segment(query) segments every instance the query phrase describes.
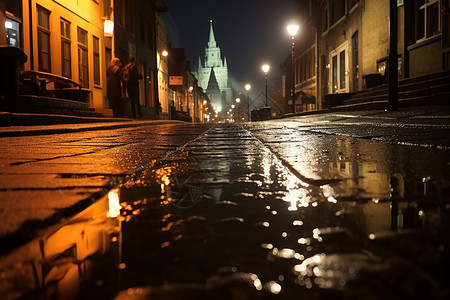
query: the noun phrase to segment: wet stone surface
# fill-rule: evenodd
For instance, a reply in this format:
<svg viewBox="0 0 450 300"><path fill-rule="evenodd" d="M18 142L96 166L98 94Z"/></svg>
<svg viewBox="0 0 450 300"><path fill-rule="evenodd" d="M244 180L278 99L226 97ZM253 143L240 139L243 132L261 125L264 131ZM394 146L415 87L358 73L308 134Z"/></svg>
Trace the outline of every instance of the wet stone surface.
<svg viewBox="0 0 450 300"><path fill-rule="evenodd" d="M51 259L43 262L46 277L40 279L43 287L29 294L61 297L78 294L77 299L400 299L449 299L448 274L450 264L450 209L449 156L446 151L434 148L417 148L358 139L323 135L305 130L294 130L279 126L255 125L248 130L232 125L219 125L210 129L190 142L169 152L161 159L112 191L90 211L78 216L64 228L56 231L28 249L57 249ZM79 240L62 242L59 235ZM3 278L13 278L14 274L2 271ZM40 270L38 260L33 262L33 268ZM57 246L49 247L52 239Z"/></svg>
<svg viewBox="0 0 450 300"><path fill-rule="evenodd" d="M347 299L417 297L443 299L449 295L445 274L449 264L448 215L448 195L440 199L403 199L394 204L405 210L394 216L391 209L390 188L392 182L383 182L383 177L370 191L362 191L353 181L357 179L363 180L363 173L355 177L332 176L313 162L309 168L323 171L308 177L294 176L283 157L279 148L289 151L283 143L274 143L273 152L248 132L234 126L215 128L183 149L162 161L156 169L146 172L138 185L132 184L123 187L120 192L124 221L122 227L122 260L125 265L121 272L119 299L144 297L150 299L289 299L300 294L309 299L340 298ZM374 145L366 145L361 165L370 160L368 174L390 172L388 165L377 166L373 161L383 161L384 152L374 151ZM299 135L299 141L311 156L303 163L310 164L312 156L327 161L326 166L333 160L310 152L322 149L318 137ZM325 149L335 149L342 140L327 140ZM440 220L436 223L420 217L419 211ZM337 160L349 162L350 158L343 153L337 153ZM288 147L296 147L295 140L291 136ZM394 222L399 232L389 231ZM357 157L363 156L352 150L348 153ZM310 149L304 145L307 140L312 144ZM294 169L305 170L301 165ZM343 193L348 188L351 194ZM153 185L156 180L161 186Z"/></svg>

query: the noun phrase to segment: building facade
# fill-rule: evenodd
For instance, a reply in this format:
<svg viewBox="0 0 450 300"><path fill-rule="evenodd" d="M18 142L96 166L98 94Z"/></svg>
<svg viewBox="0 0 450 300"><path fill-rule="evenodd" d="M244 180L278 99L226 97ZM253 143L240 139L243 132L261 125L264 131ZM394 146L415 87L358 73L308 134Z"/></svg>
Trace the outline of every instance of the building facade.
<svg viewBox="0 0 450 300"><path fill-rule="evenodd" d="M208 96L215 111L217 112L221 112L231 105L233 101L233 96L226 58L222 58L221 51L216 42L213 28L212 19L210 22L210 31L208 45L205 50L204 63L199 56L199 58L197 70L193 72L198 80L199 84L204 90L208 90L208 84L210 81L211 73L214 72L214 76L218 84L221 94L219 99L215 93Z"/></svg>
<svg viewBox="0 0 450 300"><path fill-rule="evenodd" d="M63 76L79 83L82 87L91 91L90 106L96 108L106 108L104 86L106 86L106 68L108 54L112 48L111 38L105 37L104 28L104 21L112 12L111 1L98 2L89 0L69 1L35 0L27 1L23 0L7 0L5 10L6 45L22 48L28 58L24 66L25 70L39 71Z"/></svg>
<svg viewBox="0 0 450 300"><path fill-rule="evenodd" d="M300 32L295 39L294 72L296 99L297 111L320 109L327 105L324 101L325 95L353 93L368 88L367 78L372 75L379 75L386 79L389 48L389 0L293 0L294 16L301 26ZM415 0L409 1L397 0L397 39L398 79L403 79L437 73L450 69L450 5L448 1L438 0ZM291 60L287 59L282 66L285 100L289 107L292 73ZM301 95L310 95L315 97L315 107L304 102Z"/></svg>
<svg viewBox="0 0 450 300"><path fill-rule="evenodd" d="M113 57L119 57L123 65L127 63L130 56L134 56L143 78L140 82L140 101L144 115L159 115L160 108L157 77L156 36L156 13L168 9L162 0L105 0L101 1L89 0L68 1L62 0L7 0L0 4L0 22L5 23L5 32L0 31L2 45L8 45L21 48L28 57L23 70L45 72L71 79L90 91L90 106L107 115L111 113L106 95L106 69L109 62Z"/></svg>

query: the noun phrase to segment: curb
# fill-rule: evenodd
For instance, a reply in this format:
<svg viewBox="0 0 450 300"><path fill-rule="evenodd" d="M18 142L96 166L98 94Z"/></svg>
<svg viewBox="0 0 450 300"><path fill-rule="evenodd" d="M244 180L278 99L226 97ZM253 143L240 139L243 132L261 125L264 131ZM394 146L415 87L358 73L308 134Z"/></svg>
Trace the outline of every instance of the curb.
<svg viewBox="0 0 450 300"><path fill-rule="evenodd" d="M131 121L133 120L118 122L116 118L115 122L91 123L86 123L49 125L27 126L16 126L0 128L0 137L13 137L28 136L47 135L88 131L109 130L116 129L148 126L168 124L175 124L186 123L186 122L175 120L162 120L140 121Z"/></svg>

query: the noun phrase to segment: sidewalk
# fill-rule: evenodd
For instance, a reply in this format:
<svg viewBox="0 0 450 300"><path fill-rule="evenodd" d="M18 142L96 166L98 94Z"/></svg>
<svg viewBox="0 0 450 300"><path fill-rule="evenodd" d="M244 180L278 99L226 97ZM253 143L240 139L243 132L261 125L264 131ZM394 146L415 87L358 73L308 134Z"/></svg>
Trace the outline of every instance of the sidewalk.
<svg viewBox="0 0 450 300"><path fill-rule="evenodd" d="M0 127L0 137L28 136L45 135L79 132L86 131L104 130L134 127L163 124L167 124L184 123L184 122L176 120L143 120L121 119L117 118L115 119L105 119L105 121L99 122L91 122L69 123L70 124L65 123L49 125L34 125L20 126ZM54 116L48 116L48 118L52 118Z"/></svg>
<svg viewBox="0 0 450 300"><path fill-rule="evenodd" d="M327 121L346 123L344 122L362 123L399 124L422 125L450 125L450 106L422 106L418 107L413 107L406 109L399 109L398 111L376 110L335 111L326 111L328 110L304 112L294 114L290 114L280 117L280 119L293 118L317 123L317 120L330 119Z"/></svg>
<svg viewBox="0 0 450 300"><path fill-rule="evenodd" d="M288 114L274 118L277 120L284 119L288 120L295 119L300 125L312 124L316 125L330 123L336 124L357 125L377 124L386 126L395 125L408 125L437 126L444 130L450 130L450 106L425 106L421 107L415 107L392 112L384 110L333 111L324 110L304 112L293 114ZM65 119L60 119L62 123L51 125L36 125L20 126L0 127L0 137L25 136L45 135L74 132L115 129L120 128L145 126L160 124L186 123L178 120L142 120L105 118L104 121L100 121L94 122L88 118L80 118L79 123L63 123ZM54 116L48 115L47 118L60 118L63 116ZM15 118L20 118L20 114L15 114Z"/></svg>

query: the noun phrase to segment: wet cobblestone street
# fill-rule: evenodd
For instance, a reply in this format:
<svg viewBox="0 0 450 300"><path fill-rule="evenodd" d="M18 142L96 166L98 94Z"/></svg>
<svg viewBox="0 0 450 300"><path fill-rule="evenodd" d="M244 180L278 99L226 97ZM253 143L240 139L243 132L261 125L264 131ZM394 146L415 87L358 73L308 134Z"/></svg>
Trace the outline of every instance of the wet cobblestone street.
<svg viewBox="0 0 450 300"><path fill-rule="evenodd" d="M450 266L449 201L449 152L443 149L405 146L349 137L329 136L309 130L296 130L276 125L259 124L243 127L229 123L190 131L193 138L182 142L178 139L181 127L175 126L164 134L164 143L159 139L152 147L162 149L160 157L138 169L106 196L59 228L53 230L10 255L11 260L36 252L37 258L21 262L22 271L3 271L3 278L17 278L20 274L42 282L42 288L29 291L26 298L33 299L38 295L66 299L74 297L81 299L401 299L447 299L450 295L447 272ZM145 156L144 142L139 148Z"/></svg>
<svg viewBox="0 0 450 300"><path fill-rule="evenodd" d="M122 225L122 255L123 269L120 273L119 285L123 291L118 298L177 299L292 299L300 295L306 299L361 299L428 298L445 299L448 295L444 265L448 267L448 229L442 227L448 216L448 206L438 223L431 224L424 218L420 219L419 211L430 216L439 205L426 209L421 201L406 202L402 200L400 205L405 212L392 211L393 201L389 199L390 190L377 190L378 196L385 191L384 197L368 197L371 191L357 191L341 197L334 190L349 184L350 178L343 180L334 177L310 178L295 176L283 162L249 132L234 126L212 128L203 136L158 164L157 168L145 173L137 183L126 185L120 190L125 221ZM396 233L390 231L392 223L406 228ZM308 153L313 157L328 160L319 155ZM328 141L327 150L337 141ZM369 154L349 152L359 157ZM380 157L371 157L371 160L378 161ZM291 139L289 146L296 145ZM314 149L323 150L316 144Z"/></svg>

